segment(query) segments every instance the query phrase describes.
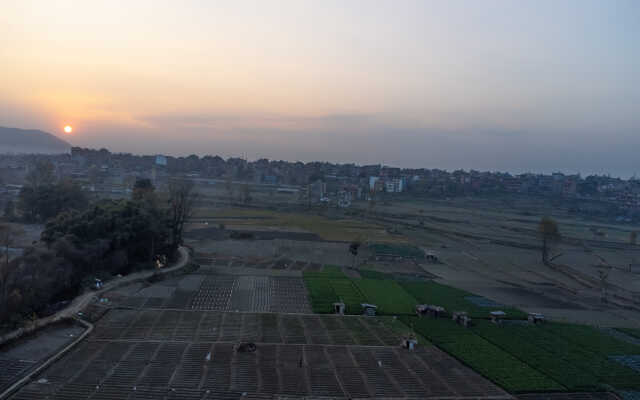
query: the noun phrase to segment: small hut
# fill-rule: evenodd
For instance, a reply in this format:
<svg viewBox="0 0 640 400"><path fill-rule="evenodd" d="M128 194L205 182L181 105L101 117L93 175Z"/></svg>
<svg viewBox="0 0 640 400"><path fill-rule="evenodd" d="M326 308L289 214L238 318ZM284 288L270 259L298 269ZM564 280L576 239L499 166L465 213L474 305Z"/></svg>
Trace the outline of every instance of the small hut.
<svg viewBox="0 0 640 400"><path fill-rule="evenodd" d="M456 323L465 327L469 327L471 324L471 319L465 311L457 311L452 313L452 320L456 322Z"/></svg>
<svg viewBox="0 0 640 400"><path fill-rule="evenodd" d="M543 314L537 313L529 313L528 316L528 322L534 324L541 324L545 322L545 317Z"/></svg>
<svg viewBox="0 0 640 400"><path fill-rule="evenodd" d="M421 305L416 305L416 314L421 317L425 316L429 316L435 318L441 317L445 315L446 311L444 307L433 305L419 304Z"/></svg>
<svg viewBox="0 0 640 400"><path fill-rule="evenodd" d="M490 316L491 322L495 323L496 324L500 324L507 314L503 311L498 310L496 311L492 311L490 312Z"/></svg>
<svg viewBox="0 0 640 400"><path fill-rule="evenodd" d="M366 316L376 316L377 306L372 304L367 303L363 303L361 304L362 310L362 314Z"/></svg>

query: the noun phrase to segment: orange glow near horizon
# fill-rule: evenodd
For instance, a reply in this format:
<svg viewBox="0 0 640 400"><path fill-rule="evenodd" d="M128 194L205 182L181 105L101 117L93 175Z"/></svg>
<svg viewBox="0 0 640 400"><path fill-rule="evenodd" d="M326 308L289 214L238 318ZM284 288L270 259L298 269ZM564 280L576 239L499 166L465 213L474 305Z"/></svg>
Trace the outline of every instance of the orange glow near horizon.
<svg viewBox="0 0 640 400"><path fill-rule="evenodd" d="M67 124L64 128L64 132L68 134L72 133L73 129L72 126L68 125Z"/></svg>

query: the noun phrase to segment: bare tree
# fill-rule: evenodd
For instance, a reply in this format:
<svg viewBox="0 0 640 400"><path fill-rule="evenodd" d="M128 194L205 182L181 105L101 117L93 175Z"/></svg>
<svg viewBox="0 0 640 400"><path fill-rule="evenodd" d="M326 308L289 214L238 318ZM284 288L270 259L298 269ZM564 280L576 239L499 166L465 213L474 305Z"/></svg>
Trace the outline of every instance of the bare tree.
<svg viewBox="0 0 640 400"><path fill-rule="evenodd" d="M0 301L5 305L8 294L8 280L9 276L10 252L10 247L15 244L15 240L24 233L21 229L9 224L0 224L0 245L4 254L0 263Z"/></svg>
<svg viewBox="0 0 640 400"><path fill-rule="evenodd" d="M349 247L349 251L353 256L353 258L352 267L355 268L357 264L357 259L360 247L361 247L361 242L358 240L354 240L356 241L351 242Z"/></svg>
<svg viewBox="0 0 640 400"><path fill-rule="evenodd" d="M608 269L604 269L598 270L599 280L600 280L601 292L601 302L606 303L607 301L607 285L608 285L607 281L609 276L609 272L611 271L612 267L610 266L602 266Z"/></svg>
<svg viewBox="0 0 640 400"><path fill-rule="evenodd" d="M169 221L171 233L171 243L176 248L182 244L182 238L184 226L187 219L191 217L196 196L193 182L185 180L172 180L169 185L169 211Z"/></svg>
<svg viewBox="0 0 640 400"><path fill-rule="evenodd" d="M550 254L555 246L560 241L561 237L557 223L554 219L545 216L541 220L538 228L538 232L542 241L542 260L545 265L549 265L550 262L561 255L560 253L550 258Z"/></svg>

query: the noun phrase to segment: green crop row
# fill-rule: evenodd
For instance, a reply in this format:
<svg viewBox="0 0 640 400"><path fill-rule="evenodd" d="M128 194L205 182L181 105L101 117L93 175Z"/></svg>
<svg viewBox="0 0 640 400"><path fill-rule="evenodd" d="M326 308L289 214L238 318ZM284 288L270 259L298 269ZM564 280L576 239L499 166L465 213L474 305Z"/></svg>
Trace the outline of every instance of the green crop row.
<svg viewBox="0 0 640 400"><path fill-rule="evenodd" d="M609 385L619 388L640 388L640 376L634 371L608 358L608 352L616 349L627 348L626 344L607 336L591 327L585 326L549 323L543 326L505 324L498 326L486 321L478 321L472 330L480 336L562 384L572 391L589 390L600 390Z"/></svg>

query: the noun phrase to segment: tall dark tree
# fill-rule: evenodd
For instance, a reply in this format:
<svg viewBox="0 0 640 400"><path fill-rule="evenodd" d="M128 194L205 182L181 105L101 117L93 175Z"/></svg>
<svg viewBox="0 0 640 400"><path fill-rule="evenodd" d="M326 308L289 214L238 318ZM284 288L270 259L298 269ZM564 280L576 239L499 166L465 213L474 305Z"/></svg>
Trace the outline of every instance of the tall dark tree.
<svg viewBox="0 0 640 400"><path fill-rule="evenodd" d="M13 225L4 223L6 224L0 224L0 245L2 248L2 258L0 261L0 303L6 302L8 294L8 282L10 262L10 247L15 244L16 239L24 233L21 229Z"/></svg>
<svg viewBox="0 0 640 400"><path fill-rule="evenodd" d="M349 252L352 254L353 258L352 266L355 268L357 264L357 259L361 245L361 241L353 241L352 243L351 241L349 248Z"/></svg>
<svg viewBox="0 0 640 400"><path fill-rule="evenodd" d="M186 180L172 180L169 185L168 214L168 221L171 233L171 245L175 248L182 244L183 231L185 223L192 215L194 203L196 196L193 182Z"/></svg>
<svg viewBox="0 0 640 400"><path fill-rule="evenodd" d="M560 241L561 237L557 223L555 220L546 216L541 219L538 228L538 232L542 242L542 260L545 265L547 265L555 258L559 255L549 257L553 249Z"/></svg>

